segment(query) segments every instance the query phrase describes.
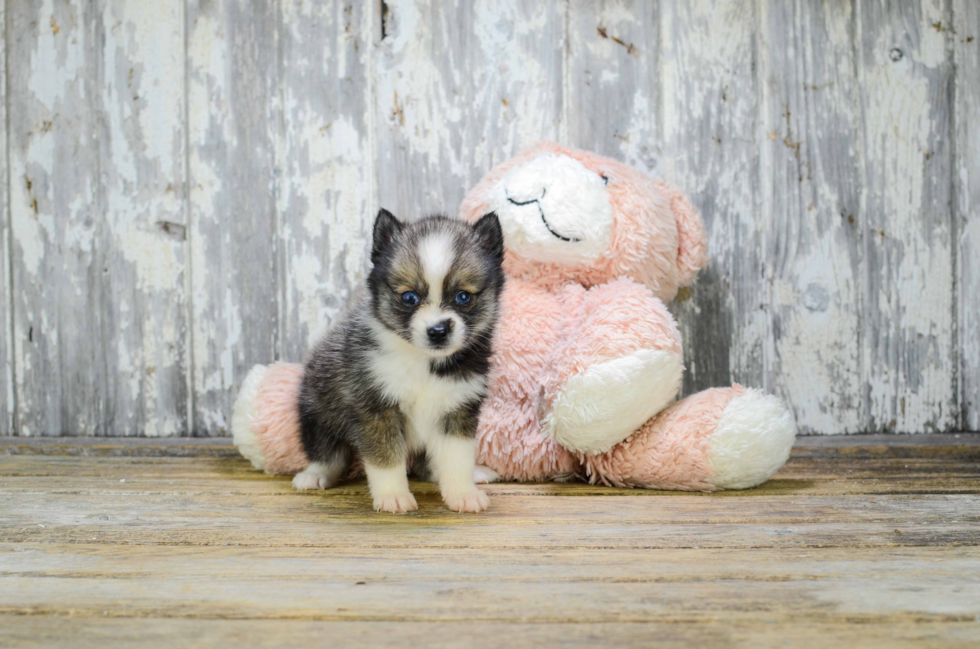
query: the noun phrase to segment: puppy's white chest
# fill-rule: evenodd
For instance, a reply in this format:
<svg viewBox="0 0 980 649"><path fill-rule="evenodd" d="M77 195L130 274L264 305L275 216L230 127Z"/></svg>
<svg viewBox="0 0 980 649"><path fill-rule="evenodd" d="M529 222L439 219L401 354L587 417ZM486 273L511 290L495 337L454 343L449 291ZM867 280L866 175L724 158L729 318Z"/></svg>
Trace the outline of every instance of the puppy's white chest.
<svg viewBox="0 0 980 649"><path fill-rule="evenodd" d="M375 378L386 395L398 403L408 420L410 436L415 443L424 443L432 434L441 431L443 417L448 413L481 396L486 380L481 376L465 380L440 377L430 371L430 361L426 358L394 353L381 353L376 357L371 369Z"/></svg>

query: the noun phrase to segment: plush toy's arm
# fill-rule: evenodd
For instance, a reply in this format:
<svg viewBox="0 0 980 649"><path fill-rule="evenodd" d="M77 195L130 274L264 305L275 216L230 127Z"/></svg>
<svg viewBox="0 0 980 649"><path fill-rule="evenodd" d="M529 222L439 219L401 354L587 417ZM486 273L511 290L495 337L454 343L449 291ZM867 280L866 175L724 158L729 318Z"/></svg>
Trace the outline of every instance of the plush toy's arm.
<svg viewBox="0 0 980 649"><path fill-rule="evenodd" d="M590 289L584 295L570 296L569 303L578 304L575 316L564 333L562 342L556 349L544 381L539 410L542 432L569 450L591 454L604 452L636 431L639 426L674 401L680 386L683 366L680 337L673 319L663 303L645 287L629 279L619 279ZM568 291L581 293L582 288L568 287Z"/></svg>

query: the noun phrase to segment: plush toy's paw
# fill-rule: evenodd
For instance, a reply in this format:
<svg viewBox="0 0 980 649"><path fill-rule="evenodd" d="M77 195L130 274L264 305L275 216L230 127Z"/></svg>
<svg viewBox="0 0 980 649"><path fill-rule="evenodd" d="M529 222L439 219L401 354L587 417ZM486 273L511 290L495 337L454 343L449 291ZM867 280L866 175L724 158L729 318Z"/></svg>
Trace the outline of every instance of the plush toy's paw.
<svg viewBox="0 0 980 649"><path fill-rule="evenodd" d="M553 401L551 409L542 421L542 432L570 450L592 454L603 453L628 437L650 418L665 408L675 399L680 387L683 369L681 356L674 352L643 349L626 356L593 365L583 372L567 380Z"/></svg>
<svg viewBox="0 0 980 649"><path fill-rule="evenodd" d="M373 502L375 511L394 513L404 513L417 510L418 506L415 497L409 492L398 494L385 494L374 497Z"/></svg>
<svg viewBox="0 0 980 649"><path fill-rule="evenodd" d="M752 388L733 398L726 407L714 431L710 436L712 476L708 481L718 489L743 489L753 487L767 481L787 461L795 439L796 427L792 414L778 398Z"/></svg>
<svg viewBox="0 0 980 649"><path fill-rule="evenodd" d="M473 478L475 484L488 484L500 480L500 476L492 469L488 467L480 465L474 467Z"/></svg>
<svg viewBox="0 0 980 649"><path fill-rule="evenodd" d="M461 513L465 512L476 513L484 511L489 508L489 498L484 492L474 487L472 491L464 493L449 493L443 494L443 499L446 505L450 510Z"/></svg>

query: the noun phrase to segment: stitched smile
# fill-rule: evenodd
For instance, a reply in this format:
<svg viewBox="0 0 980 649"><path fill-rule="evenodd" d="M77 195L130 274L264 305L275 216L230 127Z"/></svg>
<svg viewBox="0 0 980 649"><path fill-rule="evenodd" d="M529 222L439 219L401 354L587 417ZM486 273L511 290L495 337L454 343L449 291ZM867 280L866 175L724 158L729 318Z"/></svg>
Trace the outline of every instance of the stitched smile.
<svg viewBox="0 0 980 649"><path fill-rule="evenodd" d="M540 198L522 202L516 201L508 196L506 196L506 189L504 194L509 202L517 206L524 206L532 204L536 204L542 221L549 232L558 239L568 242L580 242L581 238L568 237L558 233L553 229L547 221L542 207L539 201L544 198L547 189L544 189Z"/></svg>

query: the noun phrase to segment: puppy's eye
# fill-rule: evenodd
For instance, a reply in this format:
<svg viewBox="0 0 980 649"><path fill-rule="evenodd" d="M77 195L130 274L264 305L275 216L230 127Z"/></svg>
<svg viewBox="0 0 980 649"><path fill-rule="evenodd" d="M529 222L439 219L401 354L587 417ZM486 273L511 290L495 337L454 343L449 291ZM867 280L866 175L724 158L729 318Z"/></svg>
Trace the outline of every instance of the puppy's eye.
<svg viewBox="0 0 980 649"><path fill-rule="evenodd" d="M608 185L609 179L607 176L600 174L600 176L603 181L605 185Z"/></svg>
<svg viewBox="0 0 980 649"><path fill-rule="evenodd" d="M467 306L471 303L473 298L472 294L464 290L459 290L455 295L454 299L456 304L460 306Z"/></svg>
<svg viewBox="0 0 980 649"><path fill-rule="evenodd" d="M420 301L420 297L416 292L412 291L407 291L401 294L401 300L405 305L414 307L418 305Z"/></svg>

